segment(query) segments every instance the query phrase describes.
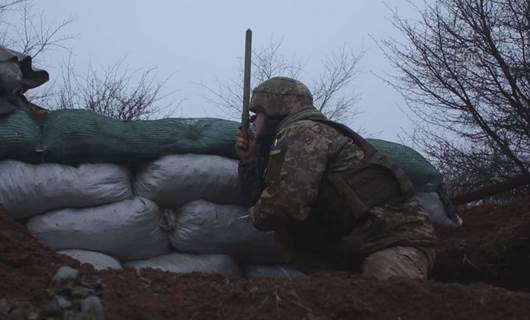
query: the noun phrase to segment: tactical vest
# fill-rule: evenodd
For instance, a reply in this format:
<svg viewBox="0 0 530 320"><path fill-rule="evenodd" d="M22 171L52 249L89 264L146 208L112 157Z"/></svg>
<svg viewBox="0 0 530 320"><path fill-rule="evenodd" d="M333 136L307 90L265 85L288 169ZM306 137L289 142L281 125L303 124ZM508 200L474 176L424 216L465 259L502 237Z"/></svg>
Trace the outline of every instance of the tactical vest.
<svg viewBox="0 0 530 320"><path fill-rule="evenodd" d="M365 155L363 165L349 172L327 173L323 176L315 209L317 215L316 219L328 228L330 236L334 238L341 238L351 232L357 223L361 222L366 213L375 206L390 203L397 203L409 198L414 194L414 187L405 172L394 164L387 156L378 151L363 138L345 125L326 119L307 119L331 126L346 136L352 139L354 143L362 149Z"/></svg>

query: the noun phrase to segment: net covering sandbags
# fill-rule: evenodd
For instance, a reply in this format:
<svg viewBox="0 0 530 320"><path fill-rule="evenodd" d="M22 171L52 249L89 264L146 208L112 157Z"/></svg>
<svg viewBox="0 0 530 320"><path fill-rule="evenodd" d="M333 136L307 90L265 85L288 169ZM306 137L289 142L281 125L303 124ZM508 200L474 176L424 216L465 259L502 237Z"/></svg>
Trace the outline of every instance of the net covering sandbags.
<svg viewBox="0 0 530 320"><path fill-rule="evenodd" d="M201 118L172 118L157 120L122 121L112 119L86 110L62 110L51 112L43 125L42 143L45 161L67 163L98 162L134 162L152 159L169 154L197 153L202 154L213 154L231 157L235 157L233 142L238 123L221 119Z"/></svg>
<svg viewBox="0 0 530 320"><path fill-rule="evenodd" d="M30 162L37 161L40 139L40 130L38 126L25 112L18 111L6 115L0 116L0 160L9 159L23 160Z"/></svg>
<svg viewBox="0 0 530 320"><path fill-rule="evenodd" d="M0 159L17 159L31 162L38 160L75 164L90 162L136 162L155 159L165 155L190 153L218 155L235 158L234 139L239 123L227 120L207 118L174 118L155 120L122 121L113 119L85 110L60 110L50 112L40 131L38 126L23 112L17 112L0 118ZM411 179L418 192L436 192L442 181L441 175L421 154L410 148L400 144L378 139L366 139L375 147L390 157L399 166L405 170Z"/></svg>

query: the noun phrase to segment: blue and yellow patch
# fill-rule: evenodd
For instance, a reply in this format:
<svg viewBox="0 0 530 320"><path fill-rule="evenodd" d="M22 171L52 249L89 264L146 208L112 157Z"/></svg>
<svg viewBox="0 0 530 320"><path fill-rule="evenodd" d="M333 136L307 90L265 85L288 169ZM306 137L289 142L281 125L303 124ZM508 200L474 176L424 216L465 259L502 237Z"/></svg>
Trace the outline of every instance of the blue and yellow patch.
<svg viewBox="0 0 530 320"><path fill-rule="evenodd" d="M278 144L276 139L274 143L271 147L269 155L272 156L281 154L283 150L282 149Z"/></svg>
<svg viewBox="0 0 530 320"><path fill-rule="evenodd" d="M282 151L282 150L279 146L278 148L272 149L270 151L269 155L272 156L280 154Z"/></svg>
<svg viewBox="0 0 530 320"><path fill-rule="evenodd" d="M269 159L265 175L265 183L270 186L274 182L279 180L282 167L286 153L286 147L278 145L278 141L276 139L270 149L269 155Z"/></svg>

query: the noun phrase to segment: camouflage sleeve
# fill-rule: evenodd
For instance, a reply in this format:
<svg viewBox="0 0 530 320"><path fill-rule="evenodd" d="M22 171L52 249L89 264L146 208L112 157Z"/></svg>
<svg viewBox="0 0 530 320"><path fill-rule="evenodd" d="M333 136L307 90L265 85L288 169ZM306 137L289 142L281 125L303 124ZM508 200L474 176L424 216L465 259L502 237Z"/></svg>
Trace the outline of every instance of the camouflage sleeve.
<svg viewBox="0 0 530 320"><path fill-rule="evenodd" d="M239 180L242 192L245 197L245 201L250 205L254 205L258 199L260 194L261 189L261 185L256 161L254 160L240 160L238 167Z"/></svg>
<svg viewBox="0 0 530 320"><path fill-rule="evenodd" d="M325 136L320 134L321 126L311 121L301 121L284 129L277 135L276 140L271 148L267 168L265 180L265 188L261 194L257 203L251 210L251 219L257 229L265 231L276 230L283 225L292 221L303 221L307 219L312 205L316 199L321 179L326 167L330 142Z"/></svg>

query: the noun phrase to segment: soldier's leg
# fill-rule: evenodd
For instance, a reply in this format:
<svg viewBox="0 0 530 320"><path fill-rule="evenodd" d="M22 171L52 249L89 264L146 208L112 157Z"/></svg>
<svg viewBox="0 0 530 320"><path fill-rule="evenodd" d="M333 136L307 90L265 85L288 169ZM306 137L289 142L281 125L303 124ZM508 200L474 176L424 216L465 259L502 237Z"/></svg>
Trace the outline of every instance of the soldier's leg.
<svg viewBox="0 0 530 320"><path fill-rule="evenodd" d="M378 251L370 255L363 261L362 268L362 273L365 275L373 276L379 279L385 279L396 276L399 277L426 279L434 261L434 250L429 248L418 249L413 247L404 247L398 246Z"/></svg>

